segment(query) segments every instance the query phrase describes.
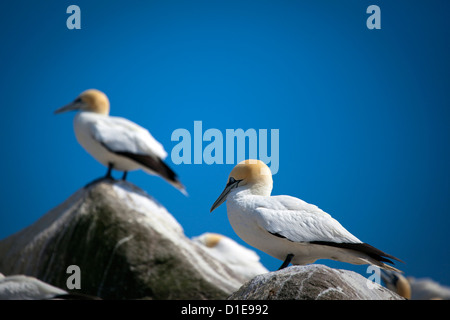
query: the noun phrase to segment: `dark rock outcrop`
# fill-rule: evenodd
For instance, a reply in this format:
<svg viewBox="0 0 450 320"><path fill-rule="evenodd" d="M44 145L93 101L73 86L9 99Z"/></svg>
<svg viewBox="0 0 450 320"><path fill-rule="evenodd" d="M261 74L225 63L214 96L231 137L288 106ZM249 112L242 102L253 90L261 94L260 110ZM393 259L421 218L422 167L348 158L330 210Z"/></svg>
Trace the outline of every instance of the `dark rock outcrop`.
<svg viewBox="0 0 450 320"><path fill-rule="evenodd" d="M6 275L21 274L35 277L54 286L67 290L67 279L72 275L66 271L69 265L77 265L80 269L81 289L73 291L108 299L224 299L240 287L245 279L207 253L204 248L186 237L181 226L165 208L145 192L128 182L101 181L90 186L79 190L63 203L52 210L28 227L0 241L0 271Z"/></svg>

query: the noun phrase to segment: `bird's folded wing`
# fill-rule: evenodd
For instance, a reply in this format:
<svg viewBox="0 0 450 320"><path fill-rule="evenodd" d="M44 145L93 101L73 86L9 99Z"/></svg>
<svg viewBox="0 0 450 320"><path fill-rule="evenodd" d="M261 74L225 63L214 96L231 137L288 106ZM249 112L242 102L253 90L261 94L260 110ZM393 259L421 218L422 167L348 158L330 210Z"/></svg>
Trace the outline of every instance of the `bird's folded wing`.
<svg viewBox="0 0 450 320"><path fill-rule="evenodd" d="M355 243L361 243L361 241L349 232L336 220L316 206L307 203L297 198L286 196L273 196L271 197L262 197L257 200L256 218L260 226L268 232L274 235L288 240L294 242L316 242Z"/></svg>
<svg viewBox="0 0 450 320"><path fill-rule="evenodd" d="M103 145L112 152L154 156L164 159L167 157L167 153L159 142L144 128L126 119L118 117L106 117L96 121L90 128L91 134L95 140L99 141Z"/></svg>

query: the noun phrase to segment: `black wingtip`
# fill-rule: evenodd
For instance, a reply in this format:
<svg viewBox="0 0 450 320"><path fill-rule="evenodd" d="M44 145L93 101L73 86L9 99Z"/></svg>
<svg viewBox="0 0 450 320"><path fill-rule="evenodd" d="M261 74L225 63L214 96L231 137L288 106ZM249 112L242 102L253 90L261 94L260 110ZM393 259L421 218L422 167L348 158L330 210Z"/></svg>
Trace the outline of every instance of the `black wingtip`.
<svg viewBox="0 0 450 320"><path fill-rule="evenodd" d="M349 249L361 252L366 254L377 261L391 263L389 264L394 264L394 262L388 259L392 259L404 263L403 261L374 247L366 243L339 243L323 241L314 241L309 243L315 244L326 245L340 248Z"/></svg>
<svg viewBox="0 0 450 320"><path fill-rule="evenodd" d="M142 165L150 171L155 173L163 178L179 190L185 195L188 195L185 187L178 179L177 175L162 159L155 156L143 155L126 152L114 152L117 154L128 158L133 160Z"/></svg>

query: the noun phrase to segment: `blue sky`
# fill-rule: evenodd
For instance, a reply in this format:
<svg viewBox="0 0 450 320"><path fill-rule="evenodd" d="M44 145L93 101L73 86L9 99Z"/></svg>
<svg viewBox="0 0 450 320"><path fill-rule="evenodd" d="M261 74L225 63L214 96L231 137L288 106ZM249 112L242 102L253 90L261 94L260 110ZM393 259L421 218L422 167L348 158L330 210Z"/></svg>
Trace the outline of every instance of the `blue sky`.
<svg viewBox="0 0 450 320"><path fill-rule="evenodd" d="M76 142L72 126L73 114L53 115L54 110L71 101L86 88L98 88L110 97L112 115L125 117L149 129L169 153L176 144L170 139L174 129L183 128L193 133L194 121L202 121L203 131L213 127L225 134L226 129L279 129L279 170L274 177L273 195L288 194L317 205L337 219L358 238L406 261L399 266L407 275L432 278L450 286L450 253L448 247L450 192L450 59L449 3L445 1L228 1L17 1L3 5L0 11L1 66L0 81L2 120L0 140L3 150L0 164L2 168L0 239L29 225L87 183L105 173L106 169L83 150ZM174 165L169 157L167 162L179 175L191 196L187 198L161 179L138 171L129 173L128 179L156 198L177 218L190 238L207 231L222 233L243 244L229 225L225 204L211 214L208 210L222 190L233 164L213 165L202 164ZM366 28L367 6L377 4L381 9L381 30L370 30ZM68 30L66 7L76 3L81 9L81 30ZM274 271L282 262L258 251L266 267ZM319 262L364 273L366 268L325 261Z"/></svg>

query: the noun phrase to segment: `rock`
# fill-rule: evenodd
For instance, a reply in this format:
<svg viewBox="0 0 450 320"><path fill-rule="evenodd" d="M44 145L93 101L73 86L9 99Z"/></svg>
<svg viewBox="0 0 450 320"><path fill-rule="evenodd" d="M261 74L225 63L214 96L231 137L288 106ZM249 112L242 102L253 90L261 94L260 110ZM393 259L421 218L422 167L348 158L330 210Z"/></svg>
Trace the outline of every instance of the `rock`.
<svg viewBox="0 0 450 320"><path fill-rule="evenodd" d="M294 266L277 271L257 276L244 284L241 288L229 297L230 300L403 300L403 298L388 289L377 284L352 271L330 268L326 266L317 264L302 266ZM368 283L369 281L373 288L369 288Z"/></svg>
<svg viewBox="0 0 450 320"><path fill-rule="evenodd" d="M107 299L223 299L239 288L245 279L206 252L204 248L186 237L181 226L167 210L153 198L129 182L114 182L104 180L79 190L63 203L46 214L30 226L0 241L0 271L6 275L21 274L35 277L54 286L66 289L68 280L72 273L67 273L67 269L71 264L80 267L80 279L81 289L71 291Z"/></svg>

